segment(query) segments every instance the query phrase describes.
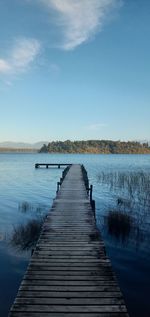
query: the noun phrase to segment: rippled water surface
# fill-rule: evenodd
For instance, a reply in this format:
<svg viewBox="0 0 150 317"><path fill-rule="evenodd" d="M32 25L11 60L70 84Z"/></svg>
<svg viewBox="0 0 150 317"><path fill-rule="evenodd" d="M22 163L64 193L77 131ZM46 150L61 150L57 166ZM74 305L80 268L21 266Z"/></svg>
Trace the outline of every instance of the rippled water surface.
<svg viewBox="0 0 150 317"><path fill-rule="evenodd" d="M12 236L19 225L25 225L33 220L37 221L42 218L48 211L56 194L56 186L57 182L61 176L62 169L53 168L45 169L35 169L34 164L38 162L61 163L79 163L84 164L87 170L90 181L94 186L94 198L96 201L96 210L97 226L102 233L106 248L107 253L111 260L114 269L118 278L121 289L124 295L127 306L131 317L150 317L150 303L149 299L150 289L150 211L148 205L146 213L142 207L137 204L133 211L131 210L132 217L136 224L130 234L126 239L111 235L108 231L106 217L110 209L115 208L118 197L121 193L111 190L109 184L101 183L98 176L102 173L124 172L122 173L139 172L150 173L150 155L103 155L69 154L0 154L0 283L0 317L6 317L13 301L31 255L31 250L29 249L23 251L12 245Z"/></svg>

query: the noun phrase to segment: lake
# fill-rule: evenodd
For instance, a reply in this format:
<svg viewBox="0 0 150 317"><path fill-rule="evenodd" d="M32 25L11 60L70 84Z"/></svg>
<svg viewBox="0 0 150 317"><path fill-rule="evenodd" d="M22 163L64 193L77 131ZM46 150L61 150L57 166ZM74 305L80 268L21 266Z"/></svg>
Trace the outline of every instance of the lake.
<svg viewBox="0 0 150 317"><path fill-rule="evenodd" d="M106 247L106 251L111 260L112 265L118 279L121 290L124 296L129 313L131 317L150 317L150 303L149 299L150 289L150 226L149 193L150 185L149 181L145 184L147 193L146 200L144 204L138 201L138 190L137 192L138 178L133 177L136 184L135 191L131 193L133 201L126 207L132 216L132 228L122 236L113 233L108 230L107 217L109 211L119 207L123 209L128 198L127 190L120 187L116 188L112 184L114 173L117 173L127 181L126 175L132 173L142 175L150 175L150 155L115 155L83 154L0 154L0 155L0 280L1 284L0 291L0 317L6 317L16 295L19 286L28 264L31 254L31 249L22 249L12 243L12 237L18 226L26 224L33 220L41 219L49 211L56 194L56 186L62 173L62 169L52 168L47 169L43 168L39 169L34 168L35 163L78 163L83 164L87 170L90 182L94 188L93 196L96 202L96 216L98 229L101 231ZM103 175L103 181L101 180L100 175ZM109 183L111 181L111 187Z"/></svg>

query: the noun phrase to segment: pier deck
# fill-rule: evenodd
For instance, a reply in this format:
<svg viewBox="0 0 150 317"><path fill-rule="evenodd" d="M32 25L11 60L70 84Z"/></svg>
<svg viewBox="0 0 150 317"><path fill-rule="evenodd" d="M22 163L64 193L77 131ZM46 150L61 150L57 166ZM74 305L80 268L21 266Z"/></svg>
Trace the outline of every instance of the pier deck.
<svg viewBox="0 0 150 317"><path fill-rule="evenodd" d="M57 166L58 168L66 166L70 166L73 164L63 163L36 163L35 166L35 168L46 167L46 168L53 167Z"/></svg>
<svg viewBox="0 0 150 317"><path fill-rule="evenodd" d="M82 170L80 165L72 165L69 170L62 184L51 209L43 226L40 237L38 241L25 275L23 279L16 298L10 312L9 317L109 317L128 316L126 307L117 281L112 269L111 264L105 253L104 244L96 228L94 214L92 210L85 186L83 178Z"/></svg>

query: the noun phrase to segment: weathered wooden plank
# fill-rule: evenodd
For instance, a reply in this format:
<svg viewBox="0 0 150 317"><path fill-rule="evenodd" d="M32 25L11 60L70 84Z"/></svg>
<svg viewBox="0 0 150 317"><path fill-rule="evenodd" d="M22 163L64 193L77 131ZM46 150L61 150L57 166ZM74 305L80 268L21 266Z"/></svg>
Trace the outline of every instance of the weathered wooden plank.
<svg viewBox="0 0 150 317"><path fill-rule="evenodd" d="M40 238L51 237L55 237L60 238L64 236L71 237L71 236L77 238L79 240L82 236L85 239L89 238L89 240L90 238L91 240L90 235L94 234L94 230L83 231L82 233L82 230L71 230L69 231L65 230L63 231L57 230L49 232L46 230L44 230L41 234ZM99 240L98 238L97 236L97 240ZM78 236L75 235L78 234Z"/></svg>
<svg viewBox="0 0 150 317"><path fill-rule="evenodd" d="M95 252L102 253L104 249L104 248L102 245L101 247L97 246L89 246L81 248L83 247L81 246L75 245L71 247L71 245L69 246L58 246L60 245L52 247L50 246L44 247L40 246L35 249L34 251L34 255L39 253L40 252L39 254L43 254L58 253L63 251L64 252L82 252L83 256L86 252Z"/></svg>
<svg viewBox="0 0 150 317"><path fill-rule="evenodd" d="M76 229L81 229L85 230L92 229L94 230L94 221L89 223L89 221L88 223L89 218L82 217L80 220L80 222L76 220L75 219L71 221L68 215L68 222L64 221L61 220L59 216L59 218L55 216L54 220L50 222L49 220L46 220L44 225L43 227L43 231L46 227L46 229L50 229L51 231L56 229L56 230L61 227L61 231L63 229L71 229L69 228ZM87 222L85 228L85 218ZM63 223L63 228L62 226ZM81 218L81 215L80 216Z"/></svg>
<svg viewBox="0 0 150 317"><path fill-rule="evenodd" d="M120 290L118 291L101 291L99 290L98 292L84 291L76 291L68 292L62 291L64 292L56 291L42 291L36 290L38 291L26 290L22 290L20 289L18 293L17 298L24 298L24 297L28 298L32 297L35 298L90 298L122 298L122 293L121 295ZM90 304L90 301L89 302Z"/></svg>
<svg viewBox="0 0 150 317"><path fill-rule="evenodd" d="M88 235L94 233L94 229L92 228L84 228L80 227L76 228L72 227L67 227L67 226L63 228L63 231L61 227L61 226L56 228L56 227L52 229L52 228L50 229L46 228L42 230L41 236L46 235L50 236L53 235L59 234L59 235L67 233L65 234L70 235L74 235L79 234L79 236L90 236Z"/></svg>
<svg viewBox="0 0 150 317"><path fill-rule="evenodd" d="M66 274L61 275L56 272L57 273L56 275L52 274L48 274L50 273L46 271L45 274L40 272L41 271L28 271L28 273L24 275L24 279L27 280L31 280L35 279L40 280L50 280L75 281L108 281L112 280L116 281L116 277L111 273L109 274L107 273L103 275L96 276L90 275L91 276L85 275L79 275L79 273L75 275L71 274L71 275Z"/></svg>
<svg viewBox="0 0 150 317"><path fill-rule="evenodd" d="M79 233L88 232L89 234L89 231L93 231L94 229L94 225L92 228L90 225L86 226L86 227L85 229L85 224L83 221L84 225L73 223L72 225L70 224L63 223L63 231L68 232L68 231L70 232L74 231L72 232L81 232ZM47 227L44 228L42 232L45 230L55 231L59 230L60 233L62 230L62 223L58 222L60 223L56 225L52 225L51 223L51 226Z"/></svg>
<svg viewBox="0 0 150 317"><path fill-rule="evenodd" d="M83 246L77 245L70 245L64 246L62 243L61 245L57 245L53 246L49 245L45 246L40 246L36 247L34 254L38 251L40 251L41 255L43 253L54 251L58 252L61 251L61 252L64 251L64 252L67 251L82 251L83 255L85 251L91 251L95 250L96 251L101 252L102 249L103 251L102 247L95 245L96 246L92 245L88 245L84 246L83 244Z"/></svg>
<svg viewBox="0 0 150 317"><path fill-rule="evenodd" d="M128 317L130 316L126 313L121 312L117 313L77 313L63 313L59 312L59 313L52 312L45 313L47 312L42 313L44 312L37 313L39 312L16 312L16 311L11 313L11 317Z"/></svg>
<svg viewBox="0 0 150 317"><path fill-rule="evenodd" d="M57 253L58 254L64 252L64 253L71 252L79 252L83 255L88 252L92 252L96 253L96 251L99 255L99 253L103 253L104 248L102 246L100 247L95 246L91 247L87 247L83 248L79 246L72 246L74 247L69 246L65 247L66 246L58 246L60 245L53 247L48 246L35 248L34 255L38 254L49 254L53 253L53 254ZM40 253L39 252L40 250Z"/></svg>
<svg viewBox="0 0 150 317"><path fill-rule="evenodd" d="M66 253L66 255L62 253L62 255L58 255L58 256L54 254L42 256L42 255L37 256L37 257L35 256L31 259L36 261L38 260L43 262L43 260L49 261L50 259L52 263L55 262L59 263L60 262L68 262L69 264L72 263L77 263L82 262L86 263L93 262L91 263L96 262L95 260L95 258L94 256L86 255L81 256L77 255L67 255ZM98 256L98 259L96 259L97 260L99 259L99 256L100 256L100 259L105 258L104 254L102 254L100 255Z"/></svg>
<svg viewBox="0 0 150 317"><path fill-rule="evenodd" d="M93 250L90 249L84 250L76 248L72 248L72 250L68 248L69 249L64 249L60 250L60 247L57 251L57 249L50 250L52 249L48 249L44 248L46 249L35 250L32 257L36 258L43 257L45 257L44 256L49 258L51 256L55 257L73 256L73 257L77 256L78 258L83 256L83 258L85 257L101 259L101 256L104 255L104 249L101 248L101 250L95 249L93 247ZM103 258L104 259L107 257Z"/></svg>
<svg viewBox="0 0 150 317"><path fill-rule="evenodd" d="M32 278L34 279L23 279L21 285L24 286L26 285L31 286L61 286L65 287L70 286L74 287L79 286L79 287L84 286L90 287L95 286L93 287L100 286L117 286L117 282L112 280L111 279L106 281L104 280L88 280L90 281L84 280L70 280L49 280L37 279L39 280Z"/></svg>
<svg viewBox="0 0 150 317"><path fill-rule="evenodd" d="M110 313L115 312L127 312L125 305L36 305L18 304L14 304L13 309L14 311L27 312L64 312L62 313L73 312L71 313L78 312L80 313L84 312L86 313L93 312L97 313L104 312Z"/></svg>
<svg viewBox="0 0 150 317"><path fill-rule="evenodd" d="M101 265L98 260L96 262L96 259L93 263L93 261L90 262L89 260L88 262L83 260L82 262L76 261L72 261L68 259L67 262L65 259L65 262L61 261L53 261L51 258L51 262L49 259L41 259L41 260L37 258L38 259L33 259L29 262L32 264L39 265L40 267L41 263L43 266L54 267L67 267L74 268L72 267L79 268L88 269L96 267L97 269L102 266ZM110 264L105 263L102 265L110 266Z"/></svg>
<svg viewBox="0 0 150 317"><path fill-rule="evenodd" d="M57 251L45 252L45 255L44 252L42 254L38 253L34 253L34 254L32 257L32 259L55 259L68 258L72 259L73 257L74 261L76 258L78 263L79 261L79 260L83 258L83 260L87 260L89 259L94 260L98 262L98 260L105 260L104 252L102 251L101 250L98 254L98 251L89 251L82 253L82 252L77 250L77 251L72 252L68 250L69 251L63 250L62 251L63 252L59 251L58 250L58 254Z"/></svg>
<svg viewBox="0 0 150 317"><path fill-rule="evenodd" d="M111 266L110 263L103 263L97 262L99 263L93 263L93 264L88 262L84 263L79 262L73 263L67 263L69 262L63 263L62 262L62 266L60 262L58 263L57 261L53 262L49 261L50 262L44 261L39 261L37 258L37 261L33 259L33 260L30 261L30 269L35 269L37 268L39 270L43 269L52 270L67 270L68 268L69 272L71 270L84 270L82 271L91 270L97 271L104 270L111 270Z"/></svg>
<svg viewBox="0 0 150 317"><path fill-rule="evenodd" d="M55 242L51 243L53 244L42 241L36 246L35 250L53 250L58 249L63 250L70 249L74 250L79 249L83 249L83 251L89 248L89 249L91 248L95 249L99 249L100 251L104 249L104 245L103 243L99 244L95 243L85 243L81 241L80 242L76 242L72 241L73 242L61 241Z"/></svg>
<svg viewBox="0 0 150 317"><path fill-rule="evenodd" d="M57 246L66 247L84 247L82 248L91 247L97 247L101 248L101 246L104 246L104 242L102 241L88 241L84 242L80 241L79 242L73 241L69 242L71 241L65 241L67 242L63 241L64 242L60 241L61 242L54 241L53 244L45 243L40 237L40 239L37 244L36 246L39 247L59 247Z"/></svg>
<svg viewBox="0 0 150 317"><path fill-rule="evenodd" d="M30 267L29 267L26 272L26 275L39 274L39 275L54 276L63 276L73 277L75 276L80 278L80 276L86 278L90 277L94 278L94 277L98 278L102 277L103 278L107 277L110 278L110 276L114 275L111 269L104 270L98 270L100 271L94 270L84 270L86 271L80 270L69 270L71 271L63 270L46 270L48 269L38 270L30 269Z"/></svg>
<svg viewBox="0 0 150 317"><path fill-rule="evenodd" d="M109 285L111 286L104 286L100 285L96 286L82 286L78 285L68 286L70 285L65 286L61 285L62 286L43 285L25 285L21 284L20 289L22 290L39 291L43 291L64 292L76 292L74 291L83 292L81 291L86 292L103 292L120 291L120 289L119 287L115 285L116 286Z"/></svg>
<svg viewBox="0 0 150 317"><path fill-rule="evenodd" d="M33 256L43 256L56 255L58 256L63 254L64 255L75 255L84 256L89 255L94 256L98 256L98 255L103 253L104 248L98 249L100 248L88 248L81 250L83 249L78 247L72 248L62 248L59 247L55 248L52 249L50 248L45 248L35 249Z"/></svg>
<svg viewBox="0 0 150 317"><path fill-rule="evenodd" d="M33 297L29 298L23 297L17 297L15 301L15 304L20 304L39 305L37 304L46 305L89 305L89 298L74 298L70 297L66 298L45 298L41 297L40 300L37 296L37 298ZM90 298L90 305L124 305L124 301L123 298L111 298L113 297L103 298L98 297L96 298Z"/></svg>
<svg viewBox="0 0 150 317"><path fill-rule="evenodd" d="M68 242L68 240L71 244L71 242L80 243L87 243L91 241L91 238L86 235L82 235L78 236L74 235L75 236L65 235L58 236L55 234L56 235L51 235L47 236L43 234L43 235L40 236L40 237L42 241L40 242L45 242L46 244L46 241L50 243L51 242L59 242L63 243L64 242ZM93 241L97 240L98 242L98 237L94 239L93 240Z"/></svg>
<svg viewBox="0 0 150 317"><path fill-rule="evenodd" d="M94 267L88 266L75 266L71 265L73 266L68 265L64 266L59 265L57 266L53 266L49 265L49 262L46 266L45 263L43 266L40 262L39 265L37 262L36 264L30 263L30 270L41 270L45 271L43 270L49 271L47 270L52 271L81 271L79 272L83 271L87 271L91 272L96 270L97 268L97 272L101 267L102 266L92 266ZM109 266L105 266L106 268ZM109 267L111 268L110 265Z"/></svg>
<svg viewBox="0 0 150 317"><path fill-rule="evenodd" d="M54 249L48 248L47 248L42 249L41 247L39 251L39 249L35 249L33 256L41 256L57 255L57 256L66 254L73 255L77 255L82 256L90 254L91 256L96 255L103 253L103 248L99 249L100 248L94 248L94 246L92 250L92 248L87 248L83 249L78 247L72 248L62 248L58 247L56 248L52 248Z"/></svg>

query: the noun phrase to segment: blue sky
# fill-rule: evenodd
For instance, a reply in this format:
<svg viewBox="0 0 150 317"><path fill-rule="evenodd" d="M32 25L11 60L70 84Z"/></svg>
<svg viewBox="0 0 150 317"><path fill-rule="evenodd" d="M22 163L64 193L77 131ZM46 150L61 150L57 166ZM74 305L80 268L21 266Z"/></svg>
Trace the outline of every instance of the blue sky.
<svg viewBox="0 0 150 317"><path fill-rule="evenodd" d="M150 139L150 25L150 2L146 0L38 0L0 0L0 7L0 142L9 140L13 141L34 142L41 140L90 139L137 140Z"/></svg>

